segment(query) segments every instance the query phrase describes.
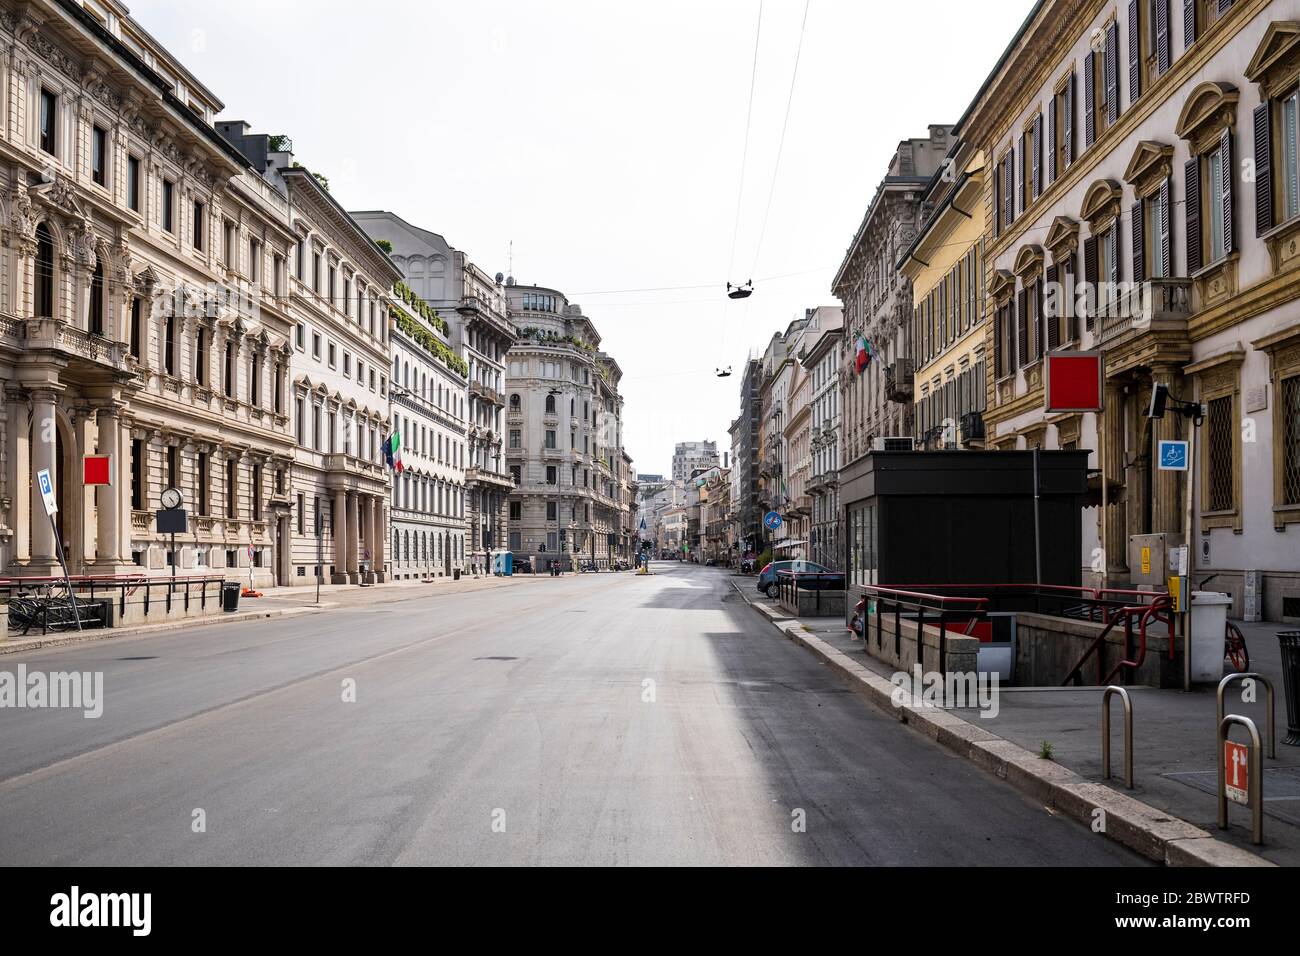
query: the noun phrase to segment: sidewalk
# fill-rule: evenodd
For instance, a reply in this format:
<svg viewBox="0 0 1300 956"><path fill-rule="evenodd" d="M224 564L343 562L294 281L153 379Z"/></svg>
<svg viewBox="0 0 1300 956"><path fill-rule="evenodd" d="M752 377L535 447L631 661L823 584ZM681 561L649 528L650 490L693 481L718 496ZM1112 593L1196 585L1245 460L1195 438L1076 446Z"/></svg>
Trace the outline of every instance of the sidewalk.
<svg viewBox="0 0 1300 956"><path fill-rule="evenodd" d="M321 584L319 605L315 584L263 589L261 598L241 598L239 611L208 616L125 627L23 636L11 633L9 640L0 640L0 656L26 651L116 638L143 637L185 629L323 612L338 608L362 607L511 586L515 582L531 579L531 574L508 577L463 577L459 582L446 577L430 582L408 581L369 586Z"/></svg>
<svg viewBox="0 0 1300 956"><path fill-rule="evenodd" d="M999 688L997 716L984 718L975 708L941 710L942 719L960 718L967 728L958 735L968 741L992 740L984 746L998 747L997 738L1032 756L1040 769L1052 770L1037 758L1044 740L1052 744L1052 764L1078 778L1072 787L1104 788L1169 816L1152 818L1153 824L1187 822L1217 840L1280 865L1300 865L1300 748L1284 746L1286 716L1276 631L1289 629L1283 625L1242 625L1254 668L1273 681L1277 696L1278 760L1264 759L1264 847L1254 847L1250 841L1250 813L1247 807L1229 804L1229 831L1217 829L1215 707L1214 687L1192 691L1130 688L1134 717L1134 791L1124 789L1123 721L1121 701L1112 700L1112 780L1102 781L1100 744L1101 690L1097 688ZM831 649L865 673L888 682L894 671L866 653L863 643L837 618L795 618L739 580L741 595L791 637L811 646ZM1243 714L1254 719L1262 738L1266 738L1264 690L1258 687L1259 703L1242 704L1239 686L1225 698L1225 712Z"/></svg>

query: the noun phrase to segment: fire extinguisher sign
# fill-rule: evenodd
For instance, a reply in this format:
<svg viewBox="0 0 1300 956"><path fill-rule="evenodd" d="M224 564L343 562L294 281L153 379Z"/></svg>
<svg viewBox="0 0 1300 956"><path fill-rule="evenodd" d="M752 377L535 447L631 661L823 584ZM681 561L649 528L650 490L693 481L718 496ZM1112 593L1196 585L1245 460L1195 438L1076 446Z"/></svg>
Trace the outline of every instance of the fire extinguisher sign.
<svg viewBox="0 0 1300 956"><path fill-rule="evenodd" d="M1234 802L1245 805L1249 805L1249 754L1247 745L1230 741L1224 741L1225 788L1226 796Z"/></svg>

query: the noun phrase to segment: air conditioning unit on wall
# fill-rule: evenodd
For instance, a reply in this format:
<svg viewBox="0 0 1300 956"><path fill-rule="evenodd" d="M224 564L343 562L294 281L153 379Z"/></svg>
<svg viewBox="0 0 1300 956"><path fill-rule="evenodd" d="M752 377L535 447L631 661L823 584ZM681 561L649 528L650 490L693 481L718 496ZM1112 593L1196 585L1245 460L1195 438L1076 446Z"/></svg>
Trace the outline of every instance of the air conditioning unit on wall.
<svg viewBox="0 0 1300 956"><path fill-rule="evenodd" d="M873 440L873 451L910 451L914 450L914 439L911 437L878 437Z"/></svg>

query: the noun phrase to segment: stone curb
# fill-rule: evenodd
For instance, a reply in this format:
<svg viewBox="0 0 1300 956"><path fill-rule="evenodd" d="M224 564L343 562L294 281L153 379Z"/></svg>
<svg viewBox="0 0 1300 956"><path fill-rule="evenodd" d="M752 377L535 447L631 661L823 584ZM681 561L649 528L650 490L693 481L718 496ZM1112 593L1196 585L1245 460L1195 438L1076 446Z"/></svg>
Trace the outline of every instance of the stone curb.
<svg viewBox="0 0 1300 956"><path fill-rule="evenodd" d="M979 726L945 710L917 705L904 697L899 706L894 703L894 693L907 694L866 666L766 606L753 603L737 588L737 593L788 638L802 645L853 682L855 691L877 707L1048 807L1090 828L1099 817L1105 821L1104 835L1152 860L1168 866L1253 867L1277 866L1260 856L1214 838L1210 833L1102 784L1090 781L1070 769L1041 757Z"/></svg>

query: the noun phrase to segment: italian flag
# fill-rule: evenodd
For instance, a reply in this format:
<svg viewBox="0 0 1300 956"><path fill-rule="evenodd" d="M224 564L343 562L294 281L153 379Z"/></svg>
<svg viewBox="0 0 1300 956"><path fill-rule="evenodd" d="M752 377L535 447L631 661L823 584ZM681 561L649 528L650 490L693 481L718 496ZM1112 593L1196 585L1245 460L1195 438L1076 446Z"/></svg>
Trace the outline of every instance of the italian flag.
<svg viewBox="0 0 1300 956"><path fill-rule="evenodd" d="M384 452L386 463L399 474L405 469L401 459L401 438L399 430L394 430L384 442Z"/></svg>
<svg viewBox="0 0 1300 956"><path fill-rule="evenodd" d="M872 357L870 345L864 335L860 335L858 339L855 360L855 369L856 373L860 374L870 362Z"/></svg>

